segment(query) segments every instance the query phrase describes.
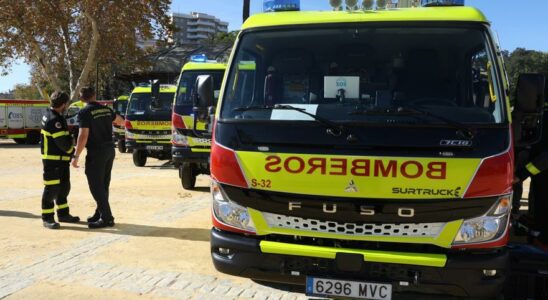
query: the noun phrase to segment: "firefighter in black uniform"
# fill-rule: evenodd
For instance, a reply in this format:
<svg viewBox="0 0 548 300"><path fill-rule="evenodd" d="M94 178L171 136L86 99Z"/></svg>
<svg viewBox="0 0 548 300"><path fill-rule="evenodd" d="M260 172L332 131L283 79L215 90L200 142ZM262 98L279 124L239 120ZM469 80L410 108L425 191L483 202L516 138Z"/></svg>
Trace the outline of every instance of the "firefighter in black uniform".
<svg viewBox="0 0 548 300"><path fill-rule="evenodd" d="M87 150L85 171L91 193L97 203L97 207L93 215L87 219L89 228L97 228L110 227L114 226L114 218L112 214L109 202L109 188L111 177L111 172L115 155L113 139L112 138L112 124L121 125L124 120L111 109L97 102L94 89L90 87L84 87L80 93L80 98L87 105L78 113L79 127L79 135L76 150L72 164L77 168L80 155L85 147Z"/></svg>
<svg viewBox="0 0 548 300"><path fill-rule="evenodd" d="M66 93L60 92L54 92L51 96L51 106L46 112L42 119L41 126L41 151L44 170L43 177L45 187L42 198L42 218L44 227L52 229L56 229L60 228L60 224L55 221L54 200L57 207L57 214L59 222L63 222L74 223L79 222L80 218L70 215L67 201L67 197L70 191L70 162L74 149L74 141L68 130L67 124L63 114L68 108L70 104L70 98Z"/></svg>
<svg viewBox="0 0 548 300"><path fill-rule="evenodd" d="M527 178L531 177L529 197L529 213L533 220L534 225L540 233L538 240L543 248L548 249L548 218L546 215L548 211L548 98L546 98L544 109L543 126L543 132L540 142L532 146L528 156L530 160L516 170L516 177L514 181L520 184Z"/></svg>

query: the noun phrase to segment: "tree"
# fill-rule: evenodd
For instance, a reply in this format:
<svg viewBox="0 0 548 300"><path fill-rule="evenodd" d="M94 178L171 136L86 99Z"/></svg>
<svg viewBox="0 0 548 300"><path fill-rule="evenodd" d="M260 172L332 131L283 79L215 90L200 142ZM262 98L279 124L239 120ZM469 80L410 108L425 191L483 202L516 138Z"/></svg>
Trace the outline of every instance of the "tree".
<svg viewBox="0 0 548 300"><path fill-rule="evenodd" d="M526 73L541 73L548 77L548 53L520 48L516 48L513 52L503 51L503 55L505 59L506 66L510 83L510 95L512 100L514 100L516 86L519 74Z"/></svg>
<svg viewBox="0 0 548 300"><path fill-rule="evenodd" d="M70 91L71 99L76 100L81 87L92 83L90 77L99 62L125 66L139 64L144 51L138 48L136 44L137 39L149 39L155 36L164 38L170 29L168 13L170 0L15 0L0 0L0 63L0 68L7 69L15 59L23 58L40 73L35 76L51 85L53 89Z"/></svg>
<svg viewBox="0 0 548 300"><path fill-rule="evenodd" d="M41 99L41 97L40 93L37 88L31 85L19 84L17 84L14 88L12 92L14 96L15 99L32 100L37 100Z"/></svg>
<svg viewBox="0 0 548 300"><path fill-rule="evenodd" d="M374 4L374 0L363 0L362 2L362 6L364 10L372 10Z"/></svg>
<svg viewBox="0 0 548 300"><path fill-rule="evenodd" d="M387 3L386 0L377 0L377 8L378 10L382 10L386 8Z"/></svg>
<svg viewBox="0 0 548 300"><path fill-rule="evenodd" d="M250 0L243 0L243 22L244 22L249 18L250 14Z"/></svg>

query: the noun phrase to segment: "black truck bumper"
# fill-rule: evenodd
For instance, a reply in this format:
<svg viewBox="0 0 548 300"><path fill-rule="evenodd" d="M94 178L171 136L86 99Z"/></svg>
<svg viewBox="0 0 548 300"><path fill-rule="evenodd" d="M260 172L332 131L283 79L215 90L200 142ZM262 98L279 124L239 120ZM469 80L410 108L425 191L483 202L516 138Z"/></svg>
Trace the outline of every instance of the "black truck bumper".
<svg viewBox="0 0 548 300"><path fill-rule="evenodd" d="M393 287L394 299L441 299L441 295L446 296L463 297L477 299L493 299L501 294L508 271L509 259L507 250L502 250L485 254L457 253L448 255L446 266L441 268L399 264L373 263L363 262L360 268L349 270L347 264L331 259L262 253L260 249L260 240L254 238L219 230L214 228L211 232L211 252L214 265L217 270L223 273L255 279L255 280L305 286L306 276L387 283L391 283ZM483 270L497 270L497 275L489 277L484 275ZM222 254L219 248L230 249L229 253Z"/></svg>
<svg viewBox="0 0 548 300"><path fill-rule="evenodd" d="M209 163L210 152L193 152L190 147L173 146L171 152L172 150L172 159L174 163L188 163L205 164Z"/></svg>
<svg viewBox="0 0 548 300"><path fill-rule="evenodd" d="M152 141L145 143L141 143L137 142L134 140L128 140L126 139L125 141L127 149L132 150L145 150L151 153L155 152L156 153L162 153L167 154L167 156L171 155L171 151L172 145L170 144L158 143L154 141Z"/></svg>

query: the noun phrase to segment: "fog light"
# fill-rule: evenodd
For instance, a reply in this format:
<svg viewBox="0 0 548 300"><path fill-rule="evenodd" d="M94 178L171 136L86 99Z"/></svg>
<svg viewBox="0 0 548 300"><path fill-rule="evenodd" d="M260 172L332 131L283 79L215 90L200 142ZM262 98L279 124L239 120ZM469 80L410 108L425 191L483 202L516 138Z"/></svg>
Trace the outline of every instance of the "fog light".
<svg viewBox="0 0 548 300"><path fill-rule="evenodd" d="M495 270L483 270L483 272L484 276L489 277L493 277L497 275L497 271Z"/></svg>
<svg viewBox="0 0 548 300"><path fill-rule="evenodd" d="M231 253L230 249L226 248L220 248L218 249L220 254L225 255L229 255Z"/></svg>

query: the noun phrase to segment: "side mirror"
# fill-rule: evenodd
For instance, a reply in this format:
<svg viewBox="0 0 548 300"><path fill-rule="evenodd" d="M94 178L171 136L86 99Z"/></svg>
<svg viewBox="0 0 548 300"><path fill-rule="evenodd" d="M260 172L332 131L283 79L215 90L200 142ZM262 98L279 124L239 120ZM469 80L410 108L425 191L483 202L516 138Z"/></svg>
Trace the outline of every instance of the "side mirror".
<svg viewBox="0 0 548 300"><path fill-rule="evenodd" d="M160 81L158 80L154 80L151 85L151 108L155 110L161 109L160 94Z"/></svg>
<svg viewBox="0 0 548 300"><path fill-rule="evenodd" d="M520 74L517 85L516 94L516 101L513 112L514 122L514 134L516 146L520 147L535 144L541 139L542 133L542 120L544 107L545 77L540 74Z"/></svg>
<svg viewBox="0 0 548 300"><path fill-rule="evenodd" d="M199 75L196 80L195 87L193 90L192 99L194 107L193 109L195 117L198 121L207 121L209 114L209 108L214 105L214 86L213 77L209 75Z"/></svg>

